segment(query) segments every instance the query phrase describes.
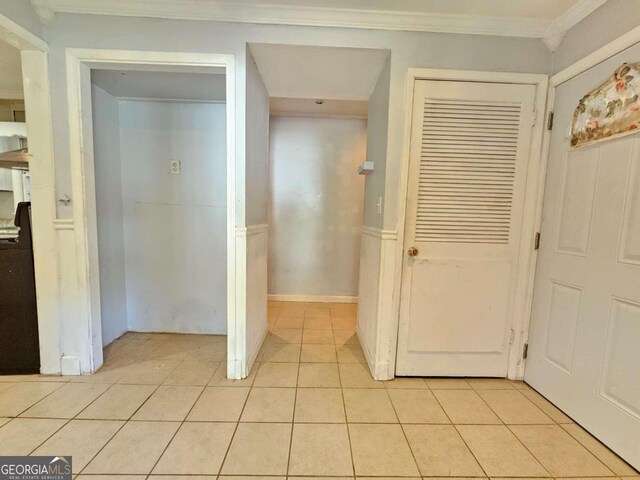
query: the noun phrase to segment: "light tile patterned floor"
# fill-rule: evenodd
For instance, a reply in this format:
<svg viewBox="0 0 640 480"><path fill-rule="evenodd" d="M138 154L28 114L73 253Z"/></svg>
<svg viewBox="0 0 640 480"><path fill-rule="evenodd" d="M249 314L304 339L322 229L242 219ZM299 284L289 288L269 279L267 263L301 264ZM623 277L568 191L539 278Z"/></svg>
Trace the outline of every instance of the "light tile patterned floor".
<svg viewBox="0 0 640 480"><path fill-rule="evenodd" d="M598 478L640 480L640 475L526 384L497 379L399 379L389 382L373 382L355 333L356 313L354 305L286 303L269 303L269 334L250 377L240 382L225 379L226 337L164 334L127 334L107 348L105 366L95 375L80 377L0 377L0 454L72 455L77 479L223 479L321 477L352 478L378 477L481 478Z"/></svg>

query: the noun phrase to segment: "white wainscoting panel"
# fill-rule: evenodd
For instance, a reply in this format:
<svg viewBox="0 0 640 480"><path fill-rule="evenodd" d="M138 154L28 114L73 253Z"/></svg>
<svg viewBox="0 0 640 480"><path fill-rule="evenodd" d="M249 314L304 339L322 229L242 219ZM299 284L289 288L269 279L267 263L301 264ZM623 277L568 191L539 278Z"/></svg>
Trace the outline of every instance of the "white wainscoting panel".
<svg viewBox="0 0 640 480"><path fill-rule="evenodd" d="M377 380L387 380L394 377L397 333L397 323L393 320L397 317L392 296L396 259L396 252L397 232L364 226L362 230L362 237L359 282L357 334L373 377Z"/></svg>
<svg viewBox="0 0 640 480"><path fill-rule="evenodd" d="M266 224L247 226L246 233L247 262L246 269L247 274L246 283L247 298L246 305L246 364L243 369L243 378L248 376L268 332L267 315L267 250L268 226Z"/></svg>

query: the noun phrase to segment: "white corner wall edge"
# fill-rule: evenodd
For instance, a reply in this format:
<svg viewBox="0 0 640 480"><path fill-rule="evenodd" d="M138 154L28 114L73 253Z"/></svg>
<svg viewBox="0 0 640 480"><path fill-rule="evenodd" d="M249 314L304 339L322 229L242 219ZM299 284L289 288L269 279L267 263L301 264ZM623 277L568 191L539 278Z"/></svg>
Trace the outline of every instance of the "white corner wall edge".
<svg viewBox="0 0 640 480"><path fill-rule="evenodd" d="M287 302L297 302L320 303L349 303L353 304L358 303L358 296L342 296L320 295L278 294L268 294L268 301Z"/></svg>
<svg viewBox="0 0 640 480"><path fill-rule="evenodd" d="M356 331L365 355L369 368L374 379L383 381L392 379L395 374L395 364L397 332L397 322L391 320L397 316L393 295L396 272L396 255L398 236L398 232L394 230L386 230L368 226L364 226L362 230L361 265L360 270L359 297L360 301ZM378 273L370 276L369 271Z"/></svg>

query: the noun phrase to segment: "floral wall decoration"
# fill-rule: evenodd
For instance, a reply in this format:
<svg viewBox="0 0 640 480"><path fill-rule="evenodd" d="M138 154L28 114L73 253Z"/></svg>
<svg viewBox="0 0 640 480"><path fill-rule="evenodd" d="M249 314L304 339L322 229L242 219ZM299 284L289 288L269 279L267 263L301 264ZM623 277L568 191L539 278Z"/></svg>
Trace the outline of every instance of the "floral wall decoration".
<svg viewBox="0 0 640 480"><path fill-rule="evenodd" d="M640 63L624 64L615 71L613 75L606 82L583 97L580 101L574 113L571 132L571 147L579 147L597 141L634 132L640 130Z"/></svg>

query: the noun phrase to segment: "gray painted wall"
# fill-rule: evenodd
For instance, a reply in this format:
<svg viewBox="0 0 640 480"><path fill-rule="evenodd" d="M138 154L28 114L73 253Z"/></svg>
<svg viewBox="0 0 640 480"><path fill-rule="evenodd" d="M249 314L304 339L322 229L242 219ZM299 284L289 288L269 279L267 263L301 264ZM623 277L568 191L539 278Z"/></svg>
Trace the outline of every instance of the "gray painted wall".
<svg viewBox="0 0 640 480"><path fill-rule="evenodd" d="M6 16L19 25L40 38L46 39L45 35L44 28L31 4L30 0L0 0L0 10L1 14Z"/></svg>
<svg viewBox="0 0 640 480"><path fill-rule="evenodd" d="M294 295L358 296L358 272L360 260L360 245L364 197L364 177L357 174L357 166L365 160L367 125L365 119L314 118L310 117L271 117L270 152L270 173L268 287L269 294Z"/></svg>
<svg viewBox="0 0 640 480"><path fill-rule="evenodd" d="M225 104L121 101L120 106L120 122L127 299L129 330L137 331L225 334L227 329L226 308L226 151ZM171 160L181 160L183 173L175 176L169 173Z"/></svg>
<svg viewBox="0 0 640 480"><path fill-rule="evenodd" d="M607 2L568 31L559 47L553 56L553 74L558 72L632 29L640 25L640 2L636 0L608 0Z"/></svg>
<svg viewBox="0 0 640 480"><path fill-rule="evenodd" d="M68 123L64 48L69 47L104 48L139 50L228 53L236 54L236 91L238 95L236 110L236 151L242 170L245 156L246 72L246 42L263 42L391 49L389 110L388 153L384 191L370 192L370 199L385 194L384 228L397 229L398 186L400 175L404 126L404 95L407 67L422 67L541 73L549 72L550 54L541 40L487 36L309 27L241 24L100 16L61 15L48 28L52 92L52 109L54 113L54 141L58 196L70 192ZM60 217L71 217L71 208L58 205ZM244 224L244 212L238 212L238 223ZM245 185L238 185L242 196ZM367 203L366 209L376 207Z"/></svg>
<svg viewBox="0 0 640 480"><path fill-rule="evenodd" d="M364 225L379 228L383 228L383 216L378 211L377 205L380 197L382 197L384 207L385 178L387 159L387 135L389 116L390 57L382 70L369 100L367 125L368 129L366 159L374 162L374 171L368 174L365 181L365 194Z"/></svg>

